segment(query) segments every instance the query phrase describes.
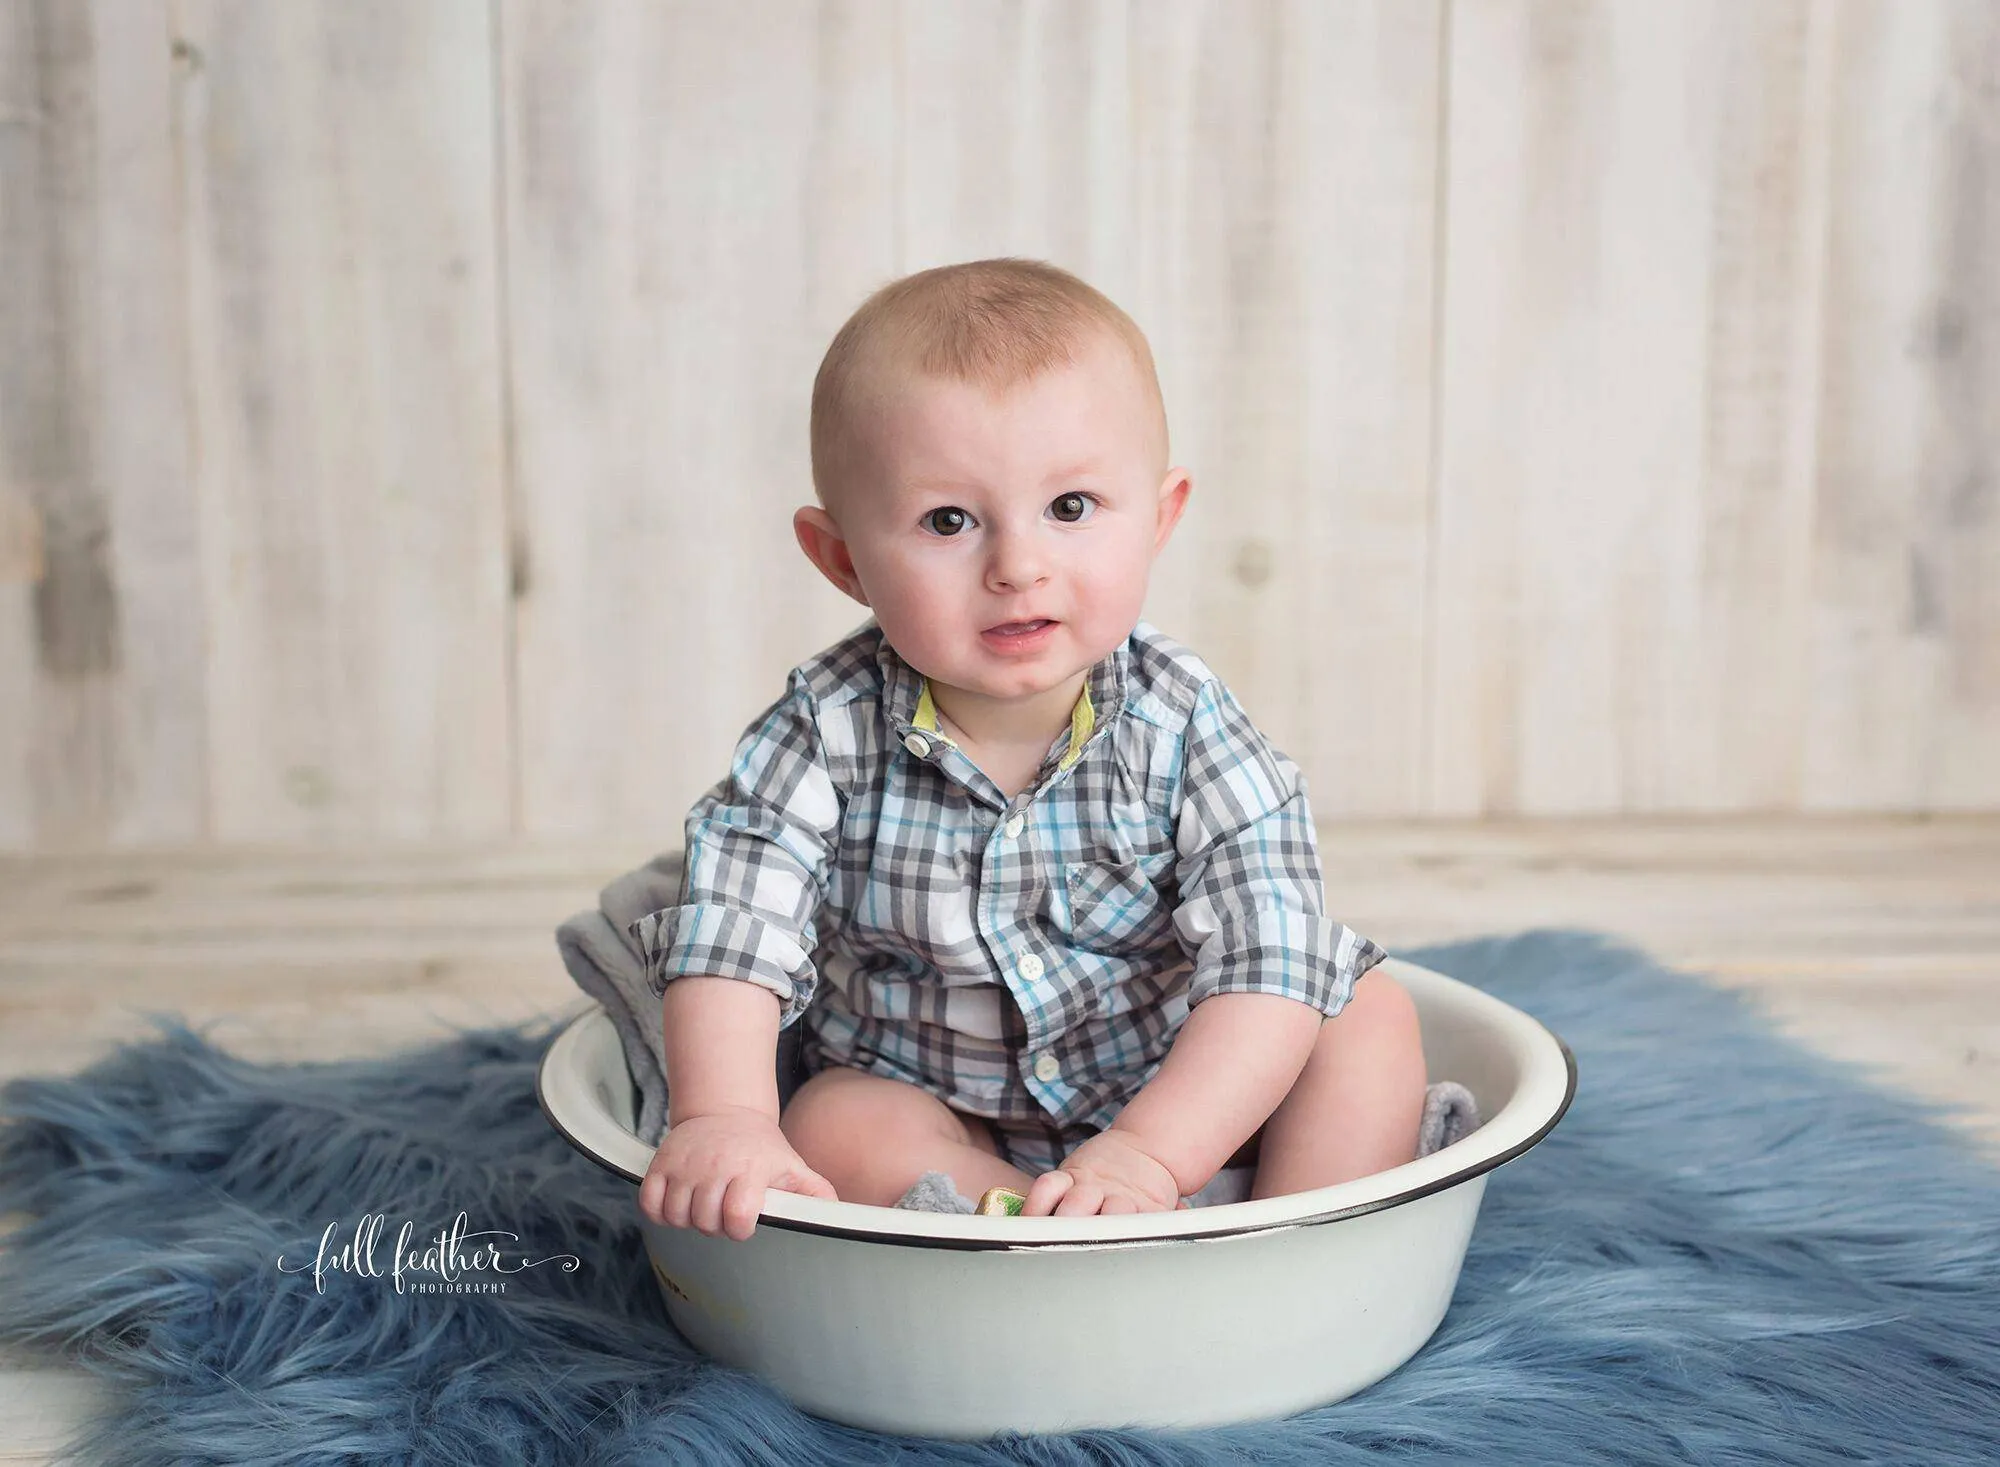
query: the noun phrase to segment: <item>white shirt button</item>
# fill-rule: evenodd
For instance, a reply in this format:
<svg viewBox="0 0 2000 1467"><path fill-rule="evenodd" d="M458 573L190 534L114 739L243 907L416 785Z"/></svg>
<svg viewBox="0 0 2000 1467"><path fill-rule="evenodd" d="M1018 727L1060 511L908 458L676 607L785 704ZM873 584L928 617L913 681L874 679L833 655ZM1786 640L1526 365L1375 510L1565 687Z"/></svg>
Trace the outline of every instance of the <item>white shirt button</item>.
<svg viewBox="0 0 2000 1467"><path fill-rule="evenodd" d="M922 734L910 733L903 741L906 748L913 754L919 757L925 757L931 748L928 741Z"/></svg>
<svg viewBox="0 0 2000 1467"><path fill-rule="evenodd" d="M1039 978L1045 970L1043 960L1037 955L1031 952L1022 957L1017 965L1017 972L1026 980L1033 981Z"/></svg>
<svg viewBox="0 0 2000 1467"><path fill-rule="evenodd" d="M1004 835L1010 839L1018 837L1024 827L1024 819L1021 815L1017 814L1007 820L1003 828Z"/></svg>
<svg viewBox="0 0 2000 1467"><path fill-rule="evenodd" d="M1057 1080L1061 1072L1060 1063L1053 1054L1044 1052L1037 1060L1034 1067L1034 1072L1037 1078L1046 1083Z"/></svg>

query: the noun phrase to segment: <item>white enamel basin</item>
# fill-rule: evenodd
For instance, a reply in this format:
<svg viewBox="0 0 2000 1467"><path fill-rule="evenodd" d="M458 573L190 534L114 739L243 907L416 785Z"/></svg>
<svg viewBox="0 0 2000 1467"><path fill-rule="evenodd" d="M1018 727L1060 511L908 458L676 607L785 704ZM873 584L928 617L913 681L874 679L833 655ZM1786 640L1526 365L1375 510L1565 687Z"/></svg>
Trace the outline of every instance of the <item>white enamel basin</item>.
<svg viewBox="0 0 2000 1467"><path fill-rule="evenodd" d="M690 1341L716 1358L759 1374L807 1412L879 1431L964 1438L1122 1426L1189 1428L1281 1416L1342 1399L1397 1369L1429 1339L1447 1311L1490 1171L1526 1151L1554 1128L1574 1096L1577 1068L1567 1045L1530 1016L1455 979L1391 957L1383 964L1419 1007L1430 1078L1458 1080L1474 1093L1485 1124L1457 1144L1387 1172L1309 1193L1159 1214L1027 1219L920 1213L769 1192L754 1235L744 1243L639 1221L670 1318ZM539 1071L539 1099L552 1124L588 1157L633 1183L633 1202L654 1150L635 1135L636 1097L611 1020L597 1008L568 1025L547 1050Z"/></svg>

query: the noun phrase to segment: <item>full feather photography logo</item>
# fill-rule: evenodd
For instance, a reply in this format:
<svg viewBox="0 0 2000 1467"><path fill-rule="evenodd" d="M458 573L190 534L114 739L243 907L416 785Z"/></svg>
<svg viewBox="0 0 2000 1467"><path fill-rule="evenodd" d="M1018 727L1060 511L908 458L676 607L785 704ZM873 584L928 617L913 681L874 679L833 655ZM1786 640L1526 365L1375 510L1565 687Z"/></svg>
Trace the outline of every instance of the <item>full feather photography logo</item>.
<svg viewBox="0 0 2000 1467"><path fill-rule="evenodd" d="M415 1222L402 1220L390 1242L386 1213L365 1213L343 1239L338 1220L327 1223L311 1261L290 1261L281 1253L276 1263L280 1274L303 1275L310 1272L316 1292L324 1294L330 1275L389 1280L398 1294L505 1293L509 1277L551 1264L564 1273L576 1273L582 1265L578 1257L567 1252L536 1257L504 1245L519 1244L519 1235L501 1230L469 1231L467 1213L461 1210L450 1224L419 1240Z"/></svg>

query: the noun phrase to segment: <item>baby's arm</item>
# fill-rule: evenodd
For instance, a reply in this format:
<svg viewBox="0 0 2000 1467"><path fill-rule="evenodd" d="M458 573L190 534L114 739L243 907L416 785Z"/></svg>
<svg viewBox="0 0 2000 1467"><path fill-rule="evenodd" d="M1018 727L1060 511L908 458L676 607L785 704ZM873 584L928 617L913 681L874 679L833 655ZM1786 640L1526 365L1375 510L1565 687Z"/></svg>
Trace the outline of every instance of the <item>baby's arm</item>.
<svg viewBox="0 0 2000 1467"><path fill-rule="evenodd" d="M797 670L787 691L743 733L726 777L698 800L689 815L680 901L631 925L655 992L661 993L670 1123L641 1189L641 1210L656 1222L747 1238L769 1186L834 1200L833 1188L799 1158L779 1129L775 1055L778 1030L806 1010L817 984L818 915L834 858L843 809L818 729L816 709Z"/></svg>
<svg viewBox="0 0 2000 1467"><path fill-rule="evenodd" d="M780 1011L778 998L768 989L733 978L686 975L668 984L661 1002L670 1107L669 1126L640 1189L641 1213L668 1226L692 1226L711 1236L721 1231L740 1241L751 1236L768 1186L837 1201L833 1187L803 1162L780 1129L775 1057Z"/></svg>
<svg viewBox="0 0 2000 1467"><path fill-rule="evenodd" d="M1318 1038L1324 1015L1311 1005L1276 993L1215 993L1190 1011L1155 1077L1135 1095L1110 1125L1171 1172L1181 1197L1196 1194L1283 1101L1303 1071Z"/></svg>
<svg viewBox="0 0 2000 1467"><path fill-rule="evenodd" d="M733 1111L761 1115L776 1124L779 1114L775 1056L780 1014L779 1000L769 989L730 977L686 975L667 985L662 998L663 1037L667 1071L670 1127L703 1116Z"/></svg>
<svg viewBox="0 0 2000 1467"><path fill-rule="evenodd" d="M1075 1215L1166 1209L1199 1191L1283 1101L1306 1066L1319 1035L1323 1015L1308 1004L1281 995L1239 992L1213 995L1190 1011L1155 1077L1135 1095L1106 1130L1073 1150L1060 1168L1034 1179L1023 1208L1024 1215L1046 1215L1064 1205Z"/></svg>

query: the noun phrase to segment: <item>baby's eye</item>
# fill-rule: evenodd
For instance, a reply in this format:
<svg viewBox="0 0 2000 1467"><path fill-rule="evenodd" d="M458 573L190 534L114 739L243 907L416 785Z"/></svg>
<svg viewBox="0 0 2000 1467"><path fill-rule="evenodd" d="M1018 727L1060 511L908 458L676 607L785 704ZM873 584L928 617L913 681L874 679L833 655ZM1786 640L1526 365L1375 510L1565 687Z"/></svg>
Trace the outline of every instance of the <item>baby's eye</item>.
<svg viewBox="0 0 2000 1467"><path fill-rule="evenodd" d="M943 537L955 537L965 526L970 517L961 508L954 506L944 506L929 512L924 516L923 523L935 533Z"/></svg>
<svg viewBox="0 0 2000 1467"><path fill-rule="evenodd" d="M1098 502L1094 496L1081 492L1073 491L1055 499L1051 506L1056 512L1057 518L1067 523L1081 523L1087 516L1087 510Z"/></svg>

